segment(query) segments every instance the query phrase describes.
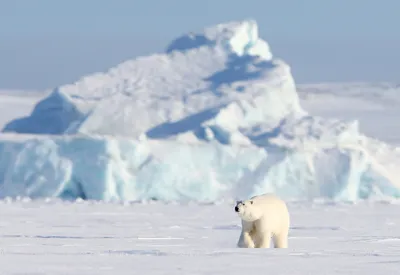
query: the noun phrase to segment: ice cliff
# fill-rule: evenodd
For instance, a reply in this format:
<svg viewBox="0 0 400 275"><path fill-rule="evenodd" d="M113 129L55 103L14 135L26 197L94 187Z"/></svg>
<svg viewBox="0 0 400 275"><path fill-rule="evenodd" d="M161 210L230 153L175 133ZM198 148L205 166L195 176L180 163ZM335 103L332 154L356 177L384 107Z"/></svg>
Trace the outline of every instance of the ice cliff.
<svg viewBox="0 0 400 275"><path fill-rule="evenodd" d="M58 197L115 200L137 200L144 199L212 201L222 198L241 198L267 191L275 192L286 198L303 199L324 197L342 200L354 200L376 196L399 197L400 183L397 179L400 154L396 149L361 135L356 122L346 123L333 119L327 120L307 114L301 107L289 66L285 62L274 57L267 42L259 38L257 24L251 20L222 24L184 35L171 42L164 52L127 61L105 72L86 76L75 83L58 87L46 98L37 104L30 116L9 122L4 129L0 142L0 196Z"/></svg>
<svg viewBox="0 0 400 275"><path fill-rule="evenodd" d="M309 124L310 121L302 121L285 129L276 137L269 140L270 144L266 147L229 145L224 145L214 141L185 143L173 140L150 140L140 141L122 138L83 136L20 136L18 140L12 135L4 134L0 146L0 197L17 196L36 198L47 197L58 197L66 199L125 200L133 201L147 199L155 199L169 201L215 201L221 199L241 198L264 192L274 192L288 199L306 199L325 198L339 200L352 201L374 197L400 197L400 187L398 167L400 156L399 150L361 136L348 136L354 129L337 129L337 138L329 135L322 137L318 131L318 123ZM314 139L305 137L302 141L291 138L298 131L312 131Z"/></svg>

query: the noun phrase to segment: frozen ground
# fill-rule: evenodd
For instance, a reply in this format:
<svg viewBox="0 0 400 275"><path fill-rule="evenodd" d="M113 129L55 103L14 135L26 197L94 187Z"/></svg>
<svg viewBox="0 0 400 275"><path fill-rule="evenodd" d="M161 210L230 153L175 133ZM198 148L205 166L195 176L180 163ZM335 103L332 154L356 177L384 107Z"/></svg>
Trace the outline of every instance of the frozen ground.
<svg viewBox="0 0 400 275"><path fill-rule="evenodd" d="M85 202L79 203L57 202L21 202L7 203L3 201L0 208L1 221L0 226L0 274L97 274L231 274L372 274L397 274L399 264L400 240L400 225L398 217L398 205L380 202L355 204L307 203L289 203L292 219L292 225L290 235L290 248L279 250L240 249L235 247L240 230L239 221L228 202L217 205L201 205L191 204L181 205L156 203L152 204L108 204Z"/></svg>

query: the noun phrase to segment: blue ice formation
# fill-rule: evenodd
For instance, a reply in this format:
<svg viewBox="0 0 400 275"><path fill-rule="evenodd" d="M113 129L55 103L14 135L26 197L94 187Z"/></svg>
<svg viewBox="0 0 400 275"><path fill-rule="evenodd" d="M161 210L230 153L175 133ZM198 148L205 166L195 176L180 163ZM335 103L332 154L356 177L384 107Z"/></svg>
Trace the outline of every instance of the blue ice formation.
<svg viewBox="0 0 400 275"><path fill-rule="evenodd" d="M274 192L287 199L308 199L323 198L351 201L381 196L400 197L400 187L396 166L399 162L400 152L387 145L363 136L359 133L357 123L346 123L332 119L324 119L308 114L301 108L289 65L273 56L267 43L258 37L258 27L254 20L215 25L197 33L186 34L173 41L163 53L129 60L103 73L97 73L83 77L75 83L58 87L47 97L38 103L30 115L9 122L0 136L0 198L24 196L33 198L54 197L66 199L120 200L213 201L221 199L244 198L265 192Z"/></svg>

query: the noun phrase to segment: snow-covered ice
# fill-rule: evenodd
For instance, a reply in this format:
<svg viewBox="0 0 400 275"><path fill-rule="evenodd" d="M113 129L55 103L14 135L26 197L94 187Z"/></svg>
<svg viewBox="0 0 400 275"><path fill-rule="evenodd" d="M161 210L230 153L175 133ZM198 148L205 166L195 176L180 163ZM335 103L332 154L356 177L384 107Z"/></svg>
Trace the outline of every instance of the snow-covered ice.
<svg viewBox="0 0 400 275"><path fill-rule="evenodd" d="M147 199L170 201L213 201L254 195L265 192L274 192L285 198L310 199L318 197L350 201L374 197L400 197L400 150L396 147L365 136L359 130L358 121L343 121L329 115L329 97L339 98L344 95L361 100L360 91L367 90L363 85L344 86L308 85L297 90L288 64L274 56L267 42L258 37L258 26L253 20L215 25L198 32L186 34L171 42L165 52L127 61L105 72L82 77L76 83L60 86L38 103L28 117L12 119L4 128L5 133L0 136L0 197L13 196L77 198L133 201ZM386 89L382 96L372 89L363 100L378 98L396 104L398 89L394 86Z"/></svg>
<svg viewBox="0 0 400 275"><path fill-rule="evenodd" d="M267 42L258 37L258 26L253 20L238 22L231 22L209 27L197 33L186 34L176 39L167 47L166 52L138 58L124 62L103 73L97 73L83 77L74 83L58 87L47 97L36 105L30 116L13 120L5 126L4 131L23 133L62 134L68 133L101 134L138 138L146 135L152 138L166 138L195 130L207 122L213 124L221 132L230 132L238 127L247 128L255 126L261 123L266 126L273 127L287 114L299 115L304 113L299 104L294 82L288 65L280 59L273 57Z"/></svg>
<svg viewBox="0 0 400 275"><path fill-rule="evenodd" d="M400 226L398 216L398 202L390 203L379 202L354 204L310 203L288 203L292 219L288 249L243 249L235 247L240 231L240 221L233 210L233 205L226 203L215 205L185 204L181 205L156 203L144 204L110 204L86 202L74 203L62 202L13 202L1 201L0 214L2 218L0 222L0 274L97 274L205 274L259 274L263 273L280 274L366 274L397 274L399 262L400 240Z"/></svg>

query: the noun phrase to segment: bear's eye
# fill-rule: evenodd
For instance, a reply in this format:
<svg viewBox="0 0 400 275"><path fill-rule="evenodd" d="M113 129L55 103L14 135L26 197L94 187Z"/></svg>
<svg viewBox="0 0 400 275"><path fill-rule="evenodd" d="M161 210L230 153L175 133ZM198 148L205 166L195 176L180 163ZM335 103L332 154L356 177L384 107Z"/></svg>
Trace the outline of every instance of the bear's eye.
<svg viewBox="0 0 400 275"><path fill-rule="evenodd" d="M253 201L250 201L251 204L253 204Z"/></svg>

